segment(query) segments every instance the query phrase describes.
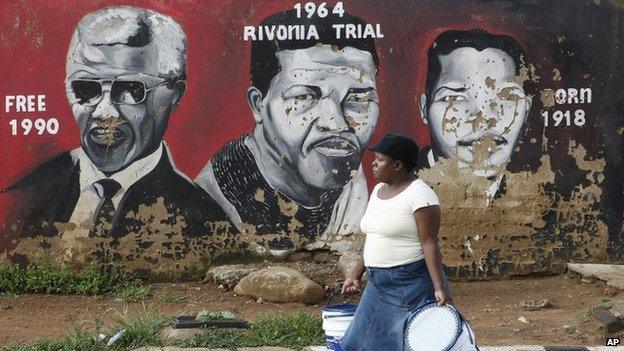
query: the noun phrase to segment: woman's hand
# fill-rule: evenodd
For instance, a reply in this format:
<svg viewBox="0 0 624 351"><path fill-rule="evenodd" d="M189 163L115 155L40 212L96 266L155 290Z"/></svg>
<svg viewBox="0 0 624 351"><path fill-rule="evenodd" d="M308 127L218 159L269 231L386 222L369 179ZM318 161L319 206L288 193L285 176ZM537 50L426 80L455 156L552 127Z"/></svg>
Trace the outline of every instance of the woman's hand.
<svg viewBox="0 0 624 351"><path fill-rule="evenodd" d="M439 306L442 306L446 304L449 304L454 305L451 294L443 288L441 289L435 289L435 290L434 294Z"/></svg>
<svg viewBox="0 0 624 351"><path fill-rule="evenodd" d="M341 293L344 294L353 294L361 291L360 279L351 278L347 278L349 279L346 279L342 286Z"/></svg>

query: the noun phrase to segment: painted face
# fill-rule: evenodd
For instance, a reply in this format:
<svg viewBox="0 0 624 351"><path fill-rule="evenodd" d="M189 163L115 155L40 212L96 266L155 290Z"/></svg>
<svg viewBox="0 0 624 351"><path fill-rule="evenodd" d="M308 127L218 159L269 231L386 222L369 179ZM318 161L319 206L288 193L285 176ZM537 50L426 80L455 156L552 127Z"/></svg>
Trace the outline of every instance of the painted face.
<svg viewBox="0 0 624 351"><path fill-rule="evenodd" d="M152 44L145 47L129 47L121 45L107 46L88 46L78 42L76 49L69 59L66 83L68 99L81 132L81 145L92 162L103 172L117 172L155 149L161 141L167 125L169 115L182 94L171 82L158 76L158 49Z"/></svg>
<svg viewBox="0 0 624 351"><path fill-rule="evenodd" d="M384 154L375 151L375 157L372 163L373 168L372 172L376 180L380 182L386 182L390 178L394 171L396 166L397 161L390 157Z"/></svg>
<svg viewBox="0 0 624 351"><path fill-rule="evenodd" d="M441 70L440 77L432 92L431 102L427 109L424 108L425 96L421 97L421 107L424 111L425 121L429 126L434 145L445 157L456 157L463 166L472 167L474 174L481 176L492 177L499 173L509 160L517 142L531 105L531 98L526 96L521 82L515 73L515 64L512 58L502 50L489 48L481 51L468 47L453 50L449 55L440 56Z"/></svg>
<svg viewBox="0 0 624 351"><path fill-rule="evenodd" d="M359 167L362 153L369 141L377 123L379 110L375 78L376 70L371 53L349 47L339 50L326 45L297 50L286 50L276 53L282 69L273 79L266 96L263 100L260 114L262 126L267 140L283 158L285 167L290 167L299 174L306 183L319 188L328 189L341 187L352 178Z"/></svg>

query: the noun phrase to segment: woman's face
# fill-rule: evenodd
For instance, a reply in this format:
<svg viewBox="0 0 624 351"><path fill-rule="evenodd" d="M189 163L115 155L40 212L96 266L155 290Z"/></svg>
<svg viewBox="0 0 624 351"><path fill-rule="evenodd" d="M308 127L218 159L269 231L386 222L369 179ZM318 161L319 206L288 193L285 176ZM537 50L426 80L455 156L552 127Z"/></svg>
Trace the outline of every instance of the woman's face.
<svg viewBox="0 0 624 351"><path fill-rule="evenodd" d="M393 177L398 170L397 165L398 161L395 160L389 156L375 151L375 157L372 163L373 169L373 174L376 180L382 182L386 182Z"/></svg>

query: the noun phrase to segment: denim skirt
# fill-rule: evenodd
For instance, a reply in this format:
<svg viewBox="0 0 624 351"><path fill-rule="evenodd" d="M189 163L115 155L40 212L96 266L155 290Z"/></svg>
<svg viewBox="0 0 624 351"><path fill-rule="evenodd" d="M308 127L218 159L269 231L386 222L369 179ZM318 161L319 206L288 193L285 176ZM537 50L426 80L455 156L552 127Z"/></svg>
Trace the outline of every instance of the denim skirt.
<svg viewBox="0 0 624 351"><path fill-rule="evenodd" d="M400 351L406 349L404 342L404 331L409 318L410 312L427 303L435 300L433 284L424 259L409 264L385 268L366 267L368 282L358 306L351 324L348 328L341 342L341 348L345 351L377 351L381 350Z"/></svg>

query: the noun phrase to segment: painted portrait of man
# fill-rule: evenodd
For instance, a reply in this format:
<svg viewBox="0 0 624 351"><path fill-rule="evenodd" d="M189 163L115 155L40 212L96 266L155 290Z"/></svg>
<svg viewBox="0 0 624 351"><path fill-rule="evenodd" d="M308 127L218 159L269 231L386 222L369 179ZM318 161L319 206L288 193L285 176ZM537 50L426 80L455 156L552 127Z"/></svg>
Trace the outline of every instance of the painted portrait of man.
<svg viewBox="0 0 624 351"><path fill-rule="evenodd" d="M213 231L203 224L208 221L227 221L225 214L213 200L175 167L170 150L162 139L171 116L185 92L187 42L186 35L179 24L169 17L147 9L123 6L104 8L84 16L73 33L67 56L65 85L67 97L80 131L80 147L63 153L40 165L24 178L5 190L19 200L12 212L15 231L21 236L54 236L59 234L57 223L69 223L84 230L84 237L120 237L140 229L144 232L157 232L149 229L163 219L156 214L140 219L137 215L143 210L157 204L167 212L166 217L182 223L184 235L198 236L211 235Z"/></svg>
<svg viewBox="0 0 624 351"><path fill-rule="evenodd" d="M375 128L379 115L379 104L376 83L378 61L374 39L351 39L337 38L332 24L365 24L364 20L348 14L341 17L331 14L325 18L297 18L295 10L274 14L262 21L261 26L284 25L315 25L319 37L306 40L257 40L252 43L250 72L251 86L247 92L247 99L255 125L254 130L228 143L210 159L196 180L224 209L231 219L242 231L249 230L266 239L269 249L279 251L303 246L329 234L351 233L355 230L366 207L367 197L366 181L361 168L361 159Z"/></svg>
<svg viewBox="0 0 624 351"><path fill-rule="evenodd" d="M426 149L422 156L427 166L433 166L439 157L456 160L460 168L469 168L475 176L488 178L493 182L491 192L496 192L500 184L501 176L515 149L531 108L532 99L525 87L526 77L521 77L521 71L525 64L523 50L515 39L506 35L495 35L479 29L465 31L457 30L446 31L438 36L428 51L428 67L425 91L420 98L421 115L431 134L431 148Z"/></svg>

